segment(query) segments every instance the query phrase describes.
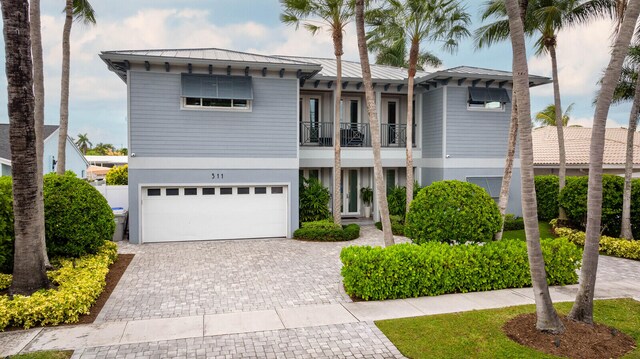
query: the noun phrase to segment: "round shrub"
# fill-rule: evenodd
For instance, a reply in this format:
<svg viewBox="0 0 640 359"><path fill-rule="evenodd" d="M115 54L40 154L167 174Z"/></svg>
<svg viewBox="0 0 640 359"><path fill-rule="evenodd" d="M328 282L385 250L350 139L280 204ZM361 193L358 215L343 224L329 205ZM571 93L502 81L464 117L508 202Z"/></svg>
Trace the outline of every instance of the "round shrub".
<svg viewBox="0 0 640 359"><path fill-rule="evenodd" d="M435 182L421 190L412 203L405 224L405 235L419 244L429 241L452 242L484 242L491 241L495 233L500 230L502 219L497 204L483 188L471 183L453 180L447 181Z"/></svg>
<svg viewBox="0 0 640 359"><path fill-rule="evenodd" d="M105 198L90 184L70 174L61 176L54 174L45 175L44 194L46 242L49 256L68 256L77 257L87 253L95 253L103 245L105 240L111 240L115 229L115 225L113 213Z"/></svg>
<svg viewBox="0 0 640 359"><path fill-rule="evenodd" d="M603 192L602 221L601 225L603 233L609 236L618 237L620 232L622 209L624 181L623 177L612 175L603 175ZM564 208L569 219L584 228L587 220L587 205L588 183L588 176L574 178L568 182L559 195L559 199L560 205Z"/></svg>
<svg viewBox="0 0 640 359"><path fill-rule="evenodd" d="M13 265L13 248L14 228L13 213L12 182L11 177L5 176L0 177L0 273L11 273Z"/></svg>
<svg viewBox="0 0 640 359"><path fill-rule="evenodd" d="M106 181L107 185L128 185L128 164L123 166L116 166L112 168L107 172L106 177Z"/></svg>

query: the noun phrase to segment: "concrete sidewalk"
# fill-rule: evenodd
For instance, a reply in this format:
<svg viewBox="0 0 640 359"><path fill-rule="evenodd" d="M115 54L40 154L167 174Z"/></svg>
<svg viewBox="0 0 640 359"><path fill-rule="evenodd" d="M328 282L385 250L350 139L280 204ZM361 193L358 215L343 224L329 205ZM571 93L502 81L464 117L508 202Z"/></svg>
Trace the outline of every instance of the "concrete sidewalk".
<svg viewBox="0 0 640 359"><path fill-rule="evenodd" d="M0 334L0 357L23 352L58 349L80 350L90 348L176 340L180 339L209 337L233 334L281 331L302 328L310 328L364 322L370 323L375 320L401 318L504 307L526 304L534 304L532 288L502 290L383 301L312 305L253 311L181 317L175 318L135 320L83 325L33 329ZM627 297L640 298L640 285L633 280L623 280L615 282L598 283L596 293L597 299ZM552 298L555 302L572 301L577 291L577 285L550 288Z"/></svg>

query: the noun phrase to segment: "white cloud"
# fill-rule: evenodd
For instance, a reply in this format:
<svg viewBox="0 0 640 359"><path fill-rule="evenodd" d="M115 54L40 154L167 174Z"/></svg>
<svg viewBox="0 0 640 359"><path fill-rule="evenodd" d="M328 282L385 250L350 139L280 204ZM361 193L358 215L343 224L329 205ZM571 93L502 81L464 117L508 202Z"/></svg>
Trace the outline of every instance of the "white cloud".
<svg viewBox="0 0 640 359"><path fill-rule="evenodd" d="M557 54L560 88L562 96L592 96L598 89L597 83L601 76L603 69L607 66L610 56L610 50L612 27L610 20L593 21L587 26L581 26L561 31L558 36ZM531 73L552 77L551 62L549 55L537 56L532 55L529 60L529 69ZM543 96L553 96L553 86L543 86L536 90L536 95Z"/></svg>

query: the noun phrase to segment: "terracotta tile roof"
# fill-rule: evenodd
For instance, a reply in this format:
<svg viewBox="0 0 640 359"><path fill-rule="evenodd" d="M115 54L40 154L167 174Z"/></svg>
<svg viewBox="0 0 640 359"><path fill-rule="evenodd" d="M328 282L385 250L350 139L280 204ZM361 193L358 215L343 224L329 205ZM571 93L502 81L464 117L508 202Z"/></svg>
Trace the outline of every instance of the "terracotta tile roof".
<svg viewBox="0 0 640 359"><path fill-rule="evenodd" d="M559 161L558 139L556 127L549 126L538 128L533 130L533 139L534 161L534 165L558 165ZM591 128L575 127L565 127L564 132L566 152L566 159L567 165L588 165L591 137ZM605 136L604 165L619 165L624 166L625 162L627 129L621 128L607 128ZM640 133L636 133L634 137L634 165L640 165Z"/></svg>

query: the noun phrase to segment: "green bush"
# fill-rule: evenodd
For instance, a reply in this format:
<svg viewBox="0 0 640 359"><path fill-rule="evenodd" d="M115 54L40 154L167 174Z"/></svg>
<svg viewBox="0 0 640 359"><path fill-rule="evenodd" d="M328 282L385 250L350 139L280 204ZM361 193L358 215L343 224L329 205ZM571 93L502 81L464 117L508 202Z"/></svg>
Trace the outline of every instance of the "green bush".
<svg viewBox="0 0 640 359"><path fill-rule="evenodd" d="M107 185L128 185L128 164L123 166L116 166L112 168L107 172L106 177L106 181Z"/></svg>
<svg viewBox="0 0 640 359"><path fill-rule="evenodd" d="M524 219L521 217L516 217L515 215L511 214L507 214L506 216L505 214L504 225L504 231L522 230L525 228L524 223Z"/></svg>
<svg viewBox="0 0 640 359"><path fill-rule="evenodd" d="M105 286L105 279L111 265L117 258L117 247L114 243L103 241L96 255L87 255L77 259L61 259L59 269L47 273L49 278L58 288L46 290L40 290L29 296L16 295L11 299L6 295L0 296L0 331L8 327L22 327L26 329L39 325L56 325L62 323L74 323L78 321L80 315L89 313L91 307L102 292ZM3 282L8 281L3 277Z"/></svg>
<svg viewBox="0 0 640 359"><path fill-rule="evenodd" d="M294 238L299 239L313 241L326 241L330 242L335 241L346 241L358 238L360 234L360 227L356 224L352 224L341 226L330 221L326 220L324 221L319 221L306 223L302 223L302 227L296 230L293 235Z"/></svg>
<svg viewBox="0 0 640 359"><path fill-rule="evenodd" d="M624 178L612 175L603 175L603 182L602 230L604 234L616 237L620 234L624 181ZM559 198L559 202L565 210L568 218L572 221L584 228L586 224L587 214L587 205L588 177L577 177L568 182L561 192Z"/></svg>
<svg viewBox="0 0 640 359"><path fill-rule="evenodd" d="M330 199L330 191L322 185L318 180L313 178L307 179L301 177L300 182L299 212L300 216L299 220L303 223L323 220L332 217L328 206Z"/></svg>
<svg viewBox="0 0 640 359"><path fill-rule="evenodd" d="M105 240L111 240L115 229L114 217L112 211L105 198L94 188L89 183L69 174L61 176L52 173L45 176L44 194L46 242L49 256L66 256L77 257L89 253L96 253Z"/></svg>
<svg viewBox="0 0 640 359"><path fill-rule="evenodd" d="M406 187L402 186L397 187L393 187L388 190L387 197L390 215L399 216L404 219L406 214ZM417 182L415 182L413 191L414 199L422 188L421 188Z"/></svg>
<svg viewBox="0 0 640 359"><path fill-rule="evenodd" d="M394 215L390 215L391 226L392 228L392 233L395 235L404 236L404 226L403 217ZM375 225L377 229L382 230L382 223L380 222L376 222Z"/></svg>
<svg viewBox="0 0 640 359"><path fill-rule="evenodd" d="M5 176L0 177L0 273L11 273L13 268L13 243L14 233L13 210L12 185L11 177Z"/></svg>
<svg viewBox="0 0 640 359"><path fill-rule="evenodd" d="M483 188L471 183L453 180L436 182L422 189L412 203L405 224L405 234L416 243L420 244L428 241L451 242L458 241L485 242L493 240L494 234L501 229L502 218L496 203Z"/></svg>
<svg viewBox="0 0 640 359"><path fill-rule="evenodd" d="M441 294L526 287L531 285L526 243L518 240L504 240L485 244L449 245L444 243L430 242L422 245L400 244L385 248L364 246L352 246L344 248L341 253L343 283L347 294L367 300L378 300L441 295ZM541 241L547 275L547 282L551 285L563 285L577 283L578 278L576 271L581 262L582 252L577 246L565 239L546 239Z"/></svg>
<svg viewBox="0 0 640 359"><path fill-rule="evenodd" d="M559 191L559 181L558 176L552 175L539 175L534 178L536 194L538 218L542 220L549 221L558 217L559 213L559 205L558 201Z"/></svg>
<svg viewBox="0 0 640 359"><path fill-rule="evenodd" d="M632 192L631 199L632 197L631 206L631 223L633 235L635 239L640 239L640 179L632 179Z"/></svg>
<svg viewBox="0 0 640 359"><path fill-rule="evenodd" d="M604 254L624 258L636 260L640 260L640 240L630 240L605 236L601 236L599 244L599 251ZM560 227L554 229L556 234L561 237L565 238L577 245L583 247L585 243L586 237L585 232L573 229Z"/></svg>

